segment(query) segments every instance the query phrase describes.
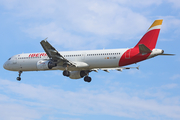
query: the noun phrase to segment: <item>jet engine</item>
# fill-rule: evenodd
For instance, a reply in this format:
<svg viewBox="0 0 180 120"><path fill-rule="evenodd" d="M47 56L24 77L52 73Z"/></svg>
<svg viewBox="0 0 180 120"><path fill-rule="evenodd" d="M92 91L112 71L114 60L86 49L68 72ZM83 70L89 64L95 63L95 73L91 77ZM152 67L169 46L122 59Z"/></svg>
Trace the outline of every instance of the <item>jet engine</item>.
<svg viewBox="0 0 180 120"><path fill-rule="evenodd" d="M46 60L41 60L37 62L37 69L40 70L45 70L52 69L52 68L57 66L57 64L47 60L45 61Z"/></svg>
<svg viewBox="0 0 180 120"><path fill-rule="evenodd" d="M69 78L70 77L72 79L77 79L82 78L88 74L86 71L71 71L70 74Z"/></svg>

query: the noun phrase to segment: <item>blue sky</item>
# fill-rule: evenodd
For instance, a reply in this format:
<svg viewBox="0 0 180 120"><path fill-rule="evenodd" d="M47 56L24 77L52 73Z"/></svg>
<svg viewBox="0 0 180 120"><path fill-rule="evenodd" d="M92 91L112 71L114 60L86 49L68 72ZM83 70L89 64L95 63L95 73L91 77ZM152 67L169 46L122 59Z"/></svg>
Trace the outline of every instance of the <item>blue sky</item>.
<svg viewBox="0 0 180 120"><path fill-rule="evenodd" d="M0 51L1 57L0 61L1 65L0 73L0 116L1 120L10 120L14 119L23 120L85 120L100 119L107 120L111 119L116 120L122 119L123 120L161 119L166 120L171 119L180 119L180 57L179 53L180 49L180 0L152 0L148 1L136 0L75 0L63 0L65 1L53 0L49 1L45 0L0 0L0 32L1 44ZM113 71L106 73L102 71L89 73L92 78L92 83L84 83L83 79L73 80L63 76L61 71L27 72L23 72L21 82L15 81L19 73L8 71L3 69L4 62L10 57L16 54L36 52L44 52L39 42L47 37L49 42L59 51L83 50L96 49L108 49L133 47L143 35L155 19L162 19L164 20L156 48L162 49L167 53L173 53L177 56L159 56L130 66L136 66L140 65L140 70L125 70L122 72Z"/></svg>

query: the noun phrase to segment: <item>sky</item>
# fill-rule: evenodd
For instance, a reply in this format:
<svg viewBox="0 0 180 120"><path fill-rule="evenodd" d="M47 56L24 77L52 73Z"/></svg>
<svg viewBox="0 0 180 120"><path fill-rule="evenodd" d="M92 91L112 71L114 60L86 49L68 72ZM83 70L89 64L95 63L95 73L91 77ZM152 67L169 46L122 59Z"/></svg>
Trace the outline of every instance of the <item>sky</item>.
<svg viewBox="0 0 180 120"><path fill-rule="evenodd" d="M1 41L0 48L0 53L1 57L0 62L0 120L90 120L95 119L112 120L157 120L161 119L166 120L180 120L180 114L180 46L180 0L151 0L147 1L137 0L69 0L0 0L0 37ZM167 53L177 54L174 56L159 56L130 66L135 67L140 65L140 69L123 70L123 72L113 71L109 73L102 71L89 73L92 78L91 83L84 82L84 79L73 80L62 75L62 71L57 70L55 71L23 72L21 82L17 81L18 72L14 72L3 69L3 64L13 55L24 53L43 52L40 41L48 37L48 41L59 51L103 49L128 48L134 47L150 26L155 19L164 19L156 48L162 49Z"/></svg>

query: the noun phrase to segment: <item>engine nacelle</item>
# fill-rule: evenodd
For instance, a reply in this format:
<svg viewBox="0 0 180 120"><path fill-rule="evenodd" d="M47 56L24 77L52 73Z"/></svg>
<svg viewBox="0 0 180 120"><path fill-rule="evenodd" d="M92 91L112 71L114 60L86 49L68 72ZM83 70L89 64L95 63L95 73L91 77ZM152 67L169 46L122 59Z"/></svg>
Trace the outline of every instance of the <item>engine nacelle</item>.
<svg viewBox="0 0 180 120"><path fill-rule="evenodd" d="M69 78L74 79L78 79L82 78L86 75L88 74L84 71L71 71L70 74Z"/></svg>
<svg viewBox="0 0 180 120"><path fill-rule="evenodd" d="M52 69L52 68L57 66L57 64L47 60L41 60L37 62L37 69L40 70L45 70Z"/></svg>

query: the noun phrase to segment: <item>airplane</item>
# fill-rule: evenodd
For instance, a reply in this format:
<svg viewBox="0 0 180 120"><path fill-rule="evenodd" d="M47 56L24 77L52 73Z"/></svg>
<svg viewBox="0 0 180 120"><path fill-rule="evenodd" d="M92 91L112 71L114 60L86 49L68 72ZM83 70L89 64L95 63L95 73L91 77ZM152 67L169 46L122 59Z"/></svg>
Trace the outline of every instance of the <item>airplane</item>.
<svg viewBox="0 0 180 120"><path fill-rule="evenodd" d="M102 70L106 72L109 72L109 70L114 70L121 71L125 69L128 69L135 68L139 69L139 65L138 67L124 67L124 66L132 64L160 55L175 55L173 54L164 54L164 50L160 49L155 49L155 48L161 27L163 21L164 20L160 19L159 20L155 20L144 35L140 40L133 48L117 49L90 50L82 51L72 51L58 52L47 40L47 38L41 41L40 43L45 52L38 53L34 53L18 54L13 56L6 61L3 66L6 70L14 71L18 71L19 75L16 80L20 81L21 79L21 75L23 71L34 71L57 70L61 70L63 71L63 75L72 79L77 79L84 78L85 83L86 82L91 82L91 77L89 77L89 73L93 71L98 72L98 70Z"/></svg>

